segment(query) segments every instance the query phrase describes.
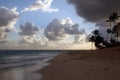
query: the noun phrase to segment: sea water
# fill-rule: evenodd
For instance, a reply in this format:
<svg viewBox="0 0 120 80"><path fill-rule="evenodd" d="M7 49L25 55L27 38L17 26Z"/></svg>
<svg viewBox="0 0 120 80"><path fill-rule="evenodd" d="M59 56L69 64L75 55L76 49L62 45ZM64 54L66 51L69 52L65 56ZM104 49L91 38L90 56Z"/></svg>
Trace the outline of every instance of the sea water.
<svg viewBox="0 0 120 80"><path fill-rule="evenodd" d="M54 51L56 50L52 51L50 50L46 51L42 50L43 51L39 50L10 50L6 51L2 50L4 51L0 51L0 80L40 80L42 77L43 76L35 72L41 69L45 66L49 65L51 63L48 63L49 60L53 58L57 55L65 51Z"/></svg>

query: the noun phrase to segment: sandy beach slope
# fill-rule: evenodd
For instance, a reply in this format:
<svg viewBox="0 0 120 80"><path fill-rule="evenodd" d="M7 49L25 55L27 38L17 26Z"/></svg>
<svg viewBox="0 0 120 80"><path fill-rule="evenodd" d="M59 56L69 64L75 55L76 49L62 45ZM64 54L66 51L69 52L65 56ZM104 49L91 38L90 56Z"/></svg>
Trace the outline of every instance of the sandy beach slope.
<svg viewBox="0 0 120 80"><path fill-rule="evenodd" d="M41 80L120 80L120 48L111 48L107 49L91 51L69 51L71 52L61 54L56 57L50 61L51 63L51 65L47 66L42 70L38 71L38 73L42 73L43 75L43 79Z"/></svg>

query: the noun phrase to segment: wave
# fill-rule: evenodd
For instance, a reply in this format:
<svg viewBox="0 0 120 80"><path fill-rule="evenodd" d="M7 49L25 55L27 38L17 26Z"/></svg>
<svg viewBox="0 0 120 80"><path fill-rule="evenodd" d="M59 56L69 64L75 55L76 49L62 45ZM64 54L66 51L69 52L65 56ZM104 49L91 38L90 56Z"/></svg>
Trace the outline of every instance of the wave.
<svg viewBox="0 0 120 80"><path fill-rule="evenodd" d="M44 51L40 52L42 51L37 51L37 53L32 53L35 51L27 51L30 53L25 53L26 51L22 53L19 54L19 50L17 53L13 55L14 54L10 52L9 53L10 54L7 53L9 55L0 56L0 70L4 70L16 68L24 67L36 65L39 65L39 68L41 66L48 65L44 63L48 62L47 61L51 59L55 56L59 54L59 53L55 51L56 52L50 51L52 52L45 51L47 52ZM11 56L10 53L12 54ZM3 52L2 54L4 54Z"/></svg>

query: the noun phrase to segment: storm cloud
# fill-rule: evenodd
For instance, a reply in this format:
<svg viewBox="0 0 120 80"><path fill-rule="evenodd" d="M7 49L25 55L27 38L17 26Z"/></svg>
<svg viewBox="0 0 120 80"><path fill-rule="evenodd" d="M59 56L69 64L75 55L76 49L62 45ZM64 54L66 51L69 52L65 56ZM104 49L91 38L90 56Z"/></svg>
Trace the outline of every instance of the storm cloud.
<svg viewBox="0 0 120 80"><path fill-rule="evenodd" d="M70 18L66 18L64 19L60 19L62 20L56 19L55 19L49 24L45 30L45 32L44 32L46 36L49 40L56 40L54 41L59 40L63 40L64 39L69 35L83 34L85 32L82 28L82 30L79 30L79 24L77 24L73 23L71 19Z"/></svg>
<svg viewBox="0 0 120 80"><path fill-rule="evenodd" d="M110 13L117 12L119 15L120 13L120 0L68 0L69 3L75 5L76 11L79 16L82 17L87 21L95 23L100 26L107 26L105 25L104 24L105 19L110 15L112 14ZM102 21L103 19L104 21Z"/></svg>

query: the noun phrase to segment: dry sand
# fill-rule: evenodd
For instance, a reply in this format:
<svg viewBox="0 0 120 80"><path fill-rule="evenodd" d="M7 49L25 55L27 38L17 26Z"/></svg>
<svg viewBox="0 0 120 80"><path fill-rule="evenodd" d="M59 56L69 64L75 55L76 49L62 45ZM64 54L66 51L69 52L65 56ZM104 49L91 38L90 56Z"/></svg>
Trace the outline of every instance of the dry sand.
<svg viewBox="0 0 120 80"><path fill-rule="evenodd" d="M50 61L51 63L51 65L45 67L43 70L37 72L44 74L43 75L43 79L41 80L120 80L120 48L111 48L107 49L91 51L69 51L71 52L61 54L56 57L52 60Z"/></svg>

